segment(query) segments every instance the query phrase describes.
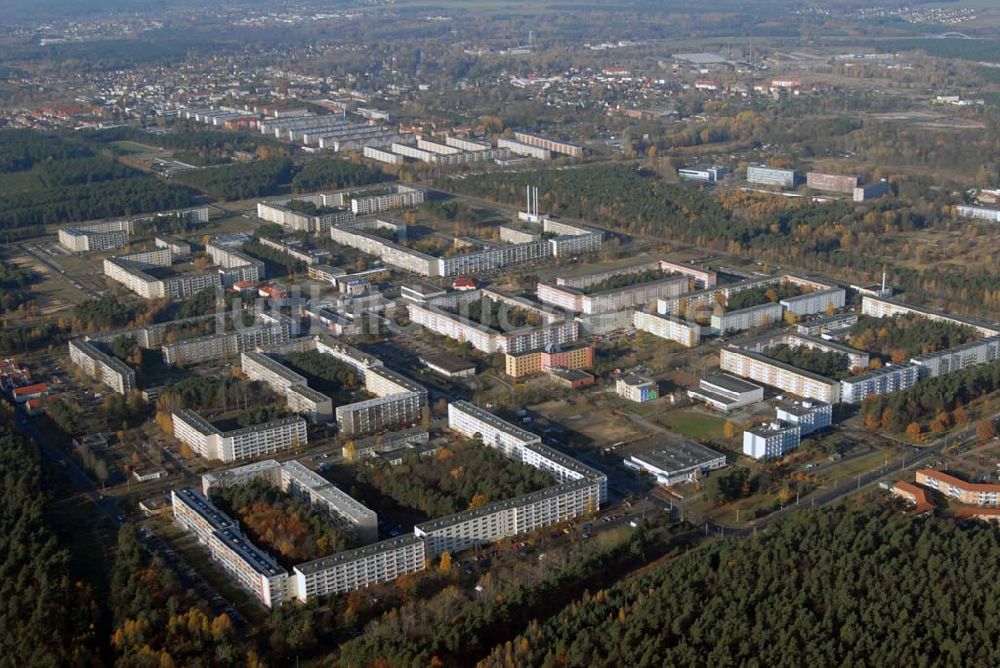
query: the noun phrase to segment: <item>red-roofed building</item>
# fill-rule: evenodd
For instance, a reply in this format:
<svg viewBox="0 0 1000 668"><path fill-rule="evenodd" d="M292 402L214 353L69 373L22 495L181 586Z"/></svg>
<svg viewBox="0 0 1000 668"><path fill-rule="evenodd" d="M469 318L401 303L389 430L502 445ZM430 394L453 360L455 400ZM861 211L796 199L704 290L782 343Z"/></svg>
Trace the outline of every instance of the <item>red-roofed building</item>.
<svg viewBox="0 0 1000 668"><path fill-rule="evenodd" d="M453 289L464 291L477 289L478 285L474 279L463 277L458 277L453 280Z"/></svg>
<svg viewBox="0 0 1000 668"><path fill-rule="evenodd" d="M916 471L916 482L965 504L981 506L1000 506L1000 485L967 482L949 474L930 469L924 469Z"/></svg>
<svg viewBox="0 0 1000 668"><path fill-rule="evenodd" d="M35 383L37 384L14 388L12 391L13 400L18 403L23 403L31 399L39 398L47 392L48 388L48 383Z"/></svg>
<svg viewBox="0 0 1000 668"><path fill-rule="evenodd" d="M983 521L1000 521L1000 508L987 508L970 507L966 508L959 508L954 510L954 515L955 519L975 519Z"/></svg>
<svg viewBox="0 0 1000 668"><path fill-rule="evenodd" d="M44 412L45 397L41 397L39 398L29 399L24 404L26 412L31 416L38 415Z"/></svg>
<svg viewBox="0 0 1000 668"><path fill-rule="evenodd" d="M914 505L914 512L918 514L926 513L933 510L934 506L928 498L926 490L912 483L905 481L897 481L890 490L894 496L905 499L909 503Z"/></svg>

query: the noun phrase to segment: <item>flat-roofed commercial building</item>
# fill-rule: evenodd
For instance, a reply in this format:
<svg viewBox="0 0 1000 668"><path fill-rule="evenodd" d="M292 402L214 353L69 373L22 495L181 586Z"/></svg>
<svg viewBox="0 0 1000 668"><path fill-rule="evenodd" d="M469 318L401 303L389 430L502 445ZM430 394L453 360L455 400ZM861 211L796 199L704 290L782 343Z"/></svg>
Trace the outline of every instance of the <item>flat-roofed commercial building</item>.
<svg viewBox="0 0 1000 668"><path fill-rule="evenodd" d="M861 180L859 176L853 175L842 175L817 172L808 172L806 176L806 184L809 188L826 192L833 192L853 195L854 189L861 185Z"/></svg>
<svg viewBox="0 0 1000 668"><path fill-rule="evenodd" d="M743 435L743 451L745 455L758 459L771 459L779 457L798 447L801 441L801 428L799 424L795 424L775 421L747 429Z"/></svg>
<svg viewBox="0 0 1000 668"><path fill-rule="evenodd" d="M105 353L87 339L75 339L70 341L68 345L71 362L80 368L90 377L114 390L118 394L127 395L137 388L135 372L124 362L111 355Z"/></svg>
<svg viewBox="0 0 1000 668"><path fill-rule="evenodd" d="M799 176L795 170L770 167L760 164L753 164L748 166L747 171L747 181L753 184L793 188L797 185Z"/></svg>
<svg viewBox="0 0 1000 668"><path fill-rule="evenodd" d="M727 464L725 455L692 441L684 441L679 443L669 443L645 453L631 456L623 462L628 467L646 472L654 476L658 484L671 485L696 479L708 472L724 468Z"/></svg>
<svg viewBox="0 0 1000 668"><path fill-rule="evenodd" d="M764 304L717 314L711 315L711 325L712 329L723 335L729 333L770 326L782 321L784 309L783 304L769 302Z"/></svg>
<svg viewBox="0 0 1000 668"><path fill-rule="evenodd" d="M173 433L176 438L189 446L197 454L207 459L232 462L275 453L307 444L308 440L306 421L298 415L248 427L223 432L193 411L185 409L172 414Z"/></svg>
<svg viewBox="0 0 1000 668"><path fill-rule="evenodd" d="M841 402L854 404L861 403L868 397L882 395L905 390L916 384L920 377L920 369L917 365L910 363L905 363L870 370L862 374L850 377L841 381Z"/></svg>
<svg viewBox="0 0 1000 668"><path fill-rule="evenodd" d="M726 412L748 405L762 401L764 397L764 392L762 387L727 374L714 374L700 380L698 389L687 390L688 396L696 400L701 401L718 410Z"/></svg>
<svg viewBox="0 0 1000 668"><path fill-rule="evenodd" d="M695 347L701 343L701 327L696 323L691 322L669 315L660 315L643 311L634 311L633 316L633 325L637 330L650 333L660 338L677 342L686 347Z"/></svg>
<svg viewBox="0 0 1000 668"><path fill-rule="evenodd" d="M995 506L1000 505L1000 485L968 482L946 473L930 469L921 469L916 472L916 483L937 491L962 503L979 506Z"/></svg>
<svg viewBox="0 0 1000 668"><path fill-rule="evenodd" d="M241 532L237 523L229 518L195 488L171 491L173 514L176 522L196 535L199 541L206 545L213 559L232 575L239 585L250 592L267 607L276 607L288 598L288 573L276 563L273 557L251 543Z"/></svg>
<svg viewBox="0 0 1000 668"><path fill-rule="evenodd" d="M476 366L474 363L450 354L432 354L420 356L419 361L436 373L448 378L457 378L474 376L476 372Z"/></svg>
<svg viewBox="0 0 1000 668"><path fill-rule="evenodd" d="M767 357L761 354L734 346L725 346L720 352L720 366L722 370L786 391L801 397L815 399L829 403L838 403L841 399L841 383Z"/></svg>
<svg viewBox="0 0 1000 668"><path fill-rule="evenodd" d="M954 324L972 327L980 336L989 337L1000 335L1000 326L990 323L984 323L974 320L946 314L890 299L866 295L862 298L862 314L876 317L892 317L898 315L915 314L929 319L950 322Z"/></svg>

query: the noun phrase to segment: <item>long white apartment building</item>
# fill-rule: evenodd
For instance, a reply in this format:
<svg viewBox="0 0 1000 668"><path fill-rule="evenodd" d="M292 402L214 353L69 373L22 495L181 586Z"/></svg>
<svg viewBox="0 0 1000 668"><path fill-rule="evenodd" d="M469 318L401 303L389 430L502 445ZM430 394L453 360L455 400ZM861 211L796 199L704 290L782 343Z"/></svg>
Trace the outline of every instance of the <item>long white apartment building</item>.
<svg viewBox="0 0 1000 668"><path fill-rule="evenodd" d="M997 361L1000 357L1000 336L991 336L986 338L957 346L949 349L923 354L911 359L912 363L918 366L921 378L928 377L934 377L958 371L973 366Z"/></svg>
<svg viewBox="0 0 1000 668"><path fill-rule="evenodd" d="M862 302L862 314L874 317L892 317L898 315L915 314L929 319L948 322L959 325L971 327L981 336L988 337L1000 335L1000 326L951 315L916 306L891 299L864 295Z"/></svg>
<svg viewBox="0 0 1000 668"><path fill-rule="evenodd" d="M154 244L156 248L164 248L169 249L173 257L182 257L190 255L192 251L190 243L180 238L174 236L163 234L157 234L154 238Z"/></svg>
<svg viewBox="0 0 1000 668"><path fill-rule="evenodd" d="M329 355L354 368L363 379L366 392L374 396L368 399L336 407L335 414L340 432L354 436L371 434L417 423L422 419L427 403L427 389L417 383L385 367L381 360L340 342L324 337L315 337L309 345L318 352Z"/></svg>
<svg viewBox="0 0 1000 668"><path fill-rule="evenodd" d="M743 434L743 451L745 455L758 459L775 459L798 447L801 441L801 426L797 424L775 421L746 429Z"/></svg>
<svg viewBox="0 0 1000 668"><path fill-rule="evenodd" d="M365 146L363 149L363 157L386 164L399 165L405 162L404 156L393 152L385 147L381 146Z"/></svg>
<svg viewBox="0 0 1000 668"><path fill-rule="evenodd" d="M218 460L227 463L280 452L308 444L307 422L297 415L258 425L222 432L210 422L191 410L185 409L172 414L173 433L176 438L190 447L197 454L209 460Z"/></svg>
<svg viewBox="0 0 1000 668"><path fill-rule="evenodd" d="M214 264L222 268L221 274L223 285L227 287L239 282L257 282L265 278L265 263L231 247L221 245L214 241L206 244L206 251Z"/></svg>
<svg viewBox="0 0 1000 668"><path fill-rule="evenodd" d="M767 276L765 277L753 278L737 283L723 284L670 298L657 300L657 312L662 315L685 315L682 310L699 306L709 306L713 307L717 304L720 297L728 300L730 296L744 290L779 284L783 279L778 276Z"/></svg>
<svg viewBox="0 0 1000 668"><path fill-rule="evenodd" d="M527 145L539 147L553 152L576 158L582 158L584 154L584 148L577 144L570 142L548 138L543 136L518 131L513 133L514 139Z"/></svg>
<svg viewBox="0 0 1000 668"><path fill-rule="evenodd" d="M798 296L784 298L779 302L787 311L798 316L804 316L826 312L827 310L843 308L846 303L846 290L838 287L815 290Z"/></svg>
<svg viewBox="0 0 1000 668"><path fill-rule="evenodd" d="M760 164L753 164L748 166L746 175L748 183L760 185L777 186L785 188L794 188L801 179L795 170L771 167Z"/></svg>
<svg viewBox="0 0 1000 668"><path fill-rule="evenodd" d="M869 366L870 355L866 352L855 349L835 341L789 331L778 331L743 341L740 346L747 350L760 353L779 345L785 345L791 348L806 348L811 350L844 355L847 359L848 368L859 368L863 369Z"/></svg>
<svg viewBox="0 0 1000 668"><path fill-rule="evenodd" d="M701 343L701 327L697 324L669 315L660 315L639 310L633 312L633 325L637 330L647 332L661 338L679 343L686 347L695 347Z"/></svg>
<svg viewBox="0 0 1000 668"><path fill-rule="evenodd" d="M960 205L956 207L956 212L959 217L975 219L991 222L1000 222L1000 209L978 206Z"/></svg>
<svg viewBox="0 0 1000 668"><path fill-rule="evenodd" d="M513 139L502 137L497 140L497 148L508 149L510 153L517 155L529 157L541 160L550 160L552 157L552 151L544 147L536 146Z"/></svg>
<svg viewBox="0 0 1000 668"><path fill-rule="evenodd" d="M867 397L887 394L905 390L917 383L920 378L920 369L917 365L910 363L892 365L870 370L862 374L850 377L841 381L841 400L845 403L857 404L863 402Z"/></svg>
<svg viewBox="0 0 1000 668"><path fill-rule="evenodd" d="M631 308L678 296L688 291L689 285L689 278L685 276L669 276L652 281L589 293L584 289L558 286L546 283L539 283L536 290L536 297L544 303L555 305L567 310L590 315Z"/></svg>
<svg viewBox="0 0 1000 668"><path fill-rule="evenodd" d="M770 326L782 322L784 308L782 304L769 302L759 305L711 315L711 328L721 334L742 331Z"/></svg>
<svg viewBox="0 0 1000 668"><path fill-rule="evenodd" d="M303 499L312 506L322 510L336 524L361 544L375 543L378 539L378 521L377 514L298 461L279 462L275 460L265 460L230 469L202 475L202 492L207 496L215 489L246 484L254 480L264 480L290 496Z"/></svg>
<svg viewBox="0 0 1000 668"><path fill-rule="evenodd" d="M115 220L94 223L73 225L60 228L58 232L59 244L68 250L76 253L80 253L111 249L121 248L128 244L129 239L134 232L134 222L130 220Z"/></svg>
<svg viewBox="0 0 1000 668"><path fill-rule="evenodd" d="M492 145L487 138L480 141L475 141L460 137L450 135L445 137L445 144L449 146L454 147L467 152L477 152L490 150Z"/></svg>
<svg viewBox="0 0 1000 668"><path fill-rule="evenodd" d="M327 233L333 225L354 221L354 215L349 209L337 208L333 210L323 210L328 206L325 201L326 196L322 195L305 195L290 199L262 201L257 203L257 217L268 222L276 223L293 232L306 232L318 235ZM288 204L293 201L298 201L310 203L321 209L321 213L313 215L289 208Z"/></svg>
<svg viewBox="0 0 1000 668"><path fill-rule="evenodd" d="M310 420L317 423L324 423L332 421L334 416L331 398L309 387L306 378L288 368L264 353L255 351L243 351L241 355L241 368L248 378L266 383L275 391L285 396L289 410L302 414Z"/></svg>
<svg viewBox="0 0 1000 668"><path fill-rule="evenodd" d="M724 371L768 385L772 386L801 397L815 399L829 403L838 403L841 399L841 383L767 357L759 353L732 346L724 346L720 352L720 367Z"/></svg>
<svg viewBox="0 0 1000 668"><path fill-rule="evenodd" d="M277 345L288 341L292 338L294 321L286 315L275 313L256 313L254 324L248 327L238 327L232 331L189 338L163 344L161 349L164 361L169 365L183 366L236 356L245 351Z"/></svg>
<svg viewBox="0 0 1000 668"><path fill-rule="evenodd" d="M426 566L427 558L425 541L413 534L408 534L294 566L291 586L296 598L302 602L366 588L379 583L390 582L404 575L423 571Z"/></svg>
<svg viewBox="0 0 1000 668"><path fill-rule="evenodd" d="M567 344L579 339L579 324L574 320L568 320L561 314L547 313L528 301L491 290L476 290L430 300L427 304L406 304L411 321L441 335L469 343L478 350L488 353L500 352L515 353L544 348L551 344ZM459 315L463 303L486 297L514 308L521 308L537 313L541 322L537 325L527 325L506 331L498 331Z"/></svg>
<svg viewBox="0 0 1000 668"><path fill-rule="evenodd" d="M173 517L177 523L194 534L208 549L213 559L221 565L236 581L239 585L251 593L266 607L276 607L288 598L288 574L273 557L250 542L240 530L238 523L227 516L199 491L194 488L171 491Z"/></svg>
<svg viewBox="0 0 1000 668"><path fill-rule="evenodd" d="M423 203L425 195L423 190L399 184L397 184L374 194L367 194L360 192L351 198L350 203L351 210L356 216L377 214L394 209L413 207Z"/></svg>
<svg viewBox="0 0 1000 668"><path fill-rule="evenodd" d="M222 280L218 272L176 275L161 279L149 273L150 270L169 268L173 265L173 255L169 247L108 258L103 261L103 269L106 277L123 285L145 299L180 298L193 296L205 288L221 286Z"/></svg>
<svg viewBox="0 0 1000 668"><path fill-rule="evenodd" d="M135 373L127 364L115 357L105 353L87 339L73 339L68 344L70 357L73 364L80 368L90 377L106 385L118 394L127 395L133 390L137 389Z"/></svg>
<svg viewBox="0 0 1000 668"><path fill-rule="evenodd" d="M427 554L435 556L447 551L452 553L536 530L598 510L607 493L606 476L541 443L537 437L463 400L449 405L449 428L471 438L479 438L486 445L496 448L509 457L548 472L555 478L553 487L416 525L414 534L425 541Z"/></svg>
<svg viewBox="0 0 1000 668"><path fill-rule="evenodd" d="M833 413L831 405L824 402L806 400L800 401L781 400L776 404L776 416L779 422L795 424L800 427L801 436L805 436L831 426Z"/></svg>
<svg viewBox="0 0 1000 668"><path fill-rule="evenodd" d="M327 257L327 253L323 251L308 249L303 247L294 241L289 241L281 239L271 239L263 237L259 239L259 243L274 250L278 251L310 266L318 265Z"/></svg>

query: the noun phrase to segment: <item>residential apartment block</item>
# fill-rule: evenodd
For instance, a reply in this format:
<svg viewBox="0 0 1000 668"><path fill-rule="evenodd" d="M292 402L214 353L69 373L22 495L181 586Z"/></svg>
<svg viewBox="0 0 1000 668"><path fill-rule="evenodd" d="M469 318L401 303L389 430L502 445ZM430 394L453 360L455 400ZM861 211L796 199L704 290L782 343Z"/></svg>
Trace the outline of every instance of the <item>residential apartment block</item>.
<svg viewBox="0 0 1000 668"><path fill-rule="evenodd" d="M798 175L795 170L770 167L759 164L753 164L748 166L747 171L747 181L752 184L775 186L786 188L794 188L798 182Z"/></svg>
<svg viewBox="0 0 1000 668"><path fill-rule="evenodd" d="M860 375L852 376L841 381L841 402L855 404L863 402L867 397L881 395L905 390L916 384L920 377L920 367L911 363L892 365L870 370Z"/></svg>
<svg viewBox="0 0 1000 668"><path fill-rule="evenodd" d="M297 416L285 418L266 423L224 432L191 410L185 409L172 414L173 434L177 439L186 444L197 454L209 460L218 460L227 463L275 453L308 443L306 420Z"/></svg>
<svg viewBox="0 0 1000 668"><path fill-rule="evenodd" d="M219 287L222 283L221 276L216 272L178 275L162 278L158 278L148 272L172 267L173 256L169 248L161 248L155 250L108 258L103 261L103 269L106 277L121 284L142 297L148 299L178 298L189 297L208 287Z"/></svg>
<svg viewBox="0 0 1000 668"><path fill-rule="evenodd" d="M212 557L245 589L250 592L265 606L274 607L288 599L288 574L273 557L251 543L240 531L238 523L228 517L198 490L191 488L171 491L173 515L176 522L196 535L199 541L206 545Z"/></svg>
<svg viewBox="0 0 1000 668"><path fill-rule="evenodd" d="M58 232L59 244L71 252L80 253L111 249L121 248L128 244L129 238L134 232L134 222L130 220L117 220L85 224L78 224L60 228Z"/></svg>
<svg viewBox="0 0 1000 668"><path fill-rule="evenodd" d="M822 402L805 400L801 401L782 400L776 406L776 416L779 422L799 425L801 431L801 435L805 436L828 427L832 425L832 405Z"/></svg>
<svg viewBox="0 0 1000 668"><path fill-rule="evenodd" d="M589 315L627 309L652 303L659 299L667 299L678 296L688 291L689 281L688 276L675 276L644 283L590 293L578 288L559 286L539 282L535 294L541 302L558 306L566 310Z"/></svg>
<svg viewBox="0 0 1000 668"><path fill-rule="evenodd" d="M574 370L593 369L594 352L593 347L588 345L565 347L553 347L543 350L528 351L520 353L506 353L505 358L505 372L509 375L516 378L543 372L555 368Z"/></svg>
<svg viewBox="0 0 1000 668"><path fill-rule="evenodd" d="M651 379L636 373L628 373L617 378L615 388L618 395L623 398L634 402L643 403L653 400L659 397L658 384Z"/></svg>
<svg viewBox="0 0 1000 668"><path fill-rule="evenodd" d="M170 365L183 366L236 356L245 351L250 351L260 347L270 347L288 341L292 338L294 322L289 317L279 313L257 313L254 325L246 327L240 326L233 331L201 336L165 343L162 347L162 354L165 362Z"/></svg>
<svg viewBox="0 0 1000 668"><path fill-rule="evenodd" d="M221 245L213 241L206 244L206 251L214 264L222 268L222 283L226 288L240 282L257 282L265 278L265 263L233 248Z"/></svg>
<svg viewBox="0 0 1000 668"><path fill-rule="evenodd" d="M127 364L115 357L105 353L87 339L73 339L68 344L70 357L73 364L79 367L90 377L106 385L119 394L128 395L132 390L137 389L135 373Z"/></svg>
<svg viewBox="0 0 1000 668"><path fill-rule="evenodd" d="M968 482L946 473L930 469L921 469L916 472L916 483L937 491L962 503L979 506L1000 506L1000 485Z"/></svg>
<svg viewBox="0 0 1000 668"><path fill-rule="evenodd" d="M307 379L288 368L264 353L255 351L243 351L241 355L241 369L251 381L257 380L266 383L276 392L285 396L289 410L302 414L313 422L324 423L332 421L334 416L331 398L309 387Z"/></svg>
<svg viewBox="0 0 1000 668"><path fill-rule="evenodd" d="M981 336L988 337L1000 335L1000 326L945 314L894 300L865 295L862 301L862 314L876 317L891 317L896 315L915 314L934 320L938 320L971 327Z"/></svg>
<svg viewBox="0 0 1000 668"><path fill-rule="evenodd" d="M721 334L735 332L771 326L782 322L784 307L781 303L769 303L711 315L711 328Z"/></svg>
<svg viewBox="0 0 1000 668"><path fill-rule="evenodd" d="M638 310L633 313L632 323L636 330L647 332L661 338L679 343L686 347L695 347L701 343L701 327L696 323L687 321L671 315L662 315Z"/></svg>
<svg viewBox="0 0 1000 668"><path fill-rule="evenodd" d="M582 158L584 154L584 149L580 145L565 141L555 140L541 136L524 132L514 132L513 136L515 140L524 144L541 148L556 153L565 155L576 158Z"/></svg>
<svg viewBox="0 0 1000 668"><path fill-rule="evenodd" d="M753 427L743 432L743 451L745 455L758 459L771 459L779 457L798 447L801 441L801 425L776 421Z"/></svg>
<svg viewBox="0 0 1000 668"><path fill-rule="evenodd" d="M920 377L934 377L958 371L968 367L997 361L1000 357L1000 336L992 336L964 344L948 349L920 355L911 359L911 362L919 367Z"/></svg>
<svg viewBox="0 0 1000 668"><path fill-rule="evenodd" d="M779 302L787 311L798 316L803 316L826 312L829 310L843 308L846 303L846 291L842 288L837 287L817 290L800 295L783 299Z"/></svg>
<svg viewBox="0 0 1000 668"><path fill-rule="evenodd" d="M734 346L724 346L720 352L720 367L724 371L778 388L801 397L819 400L828 403L838 403L841 399L841 387L839 382L824 377L772 359L761 354Z"/></svg>

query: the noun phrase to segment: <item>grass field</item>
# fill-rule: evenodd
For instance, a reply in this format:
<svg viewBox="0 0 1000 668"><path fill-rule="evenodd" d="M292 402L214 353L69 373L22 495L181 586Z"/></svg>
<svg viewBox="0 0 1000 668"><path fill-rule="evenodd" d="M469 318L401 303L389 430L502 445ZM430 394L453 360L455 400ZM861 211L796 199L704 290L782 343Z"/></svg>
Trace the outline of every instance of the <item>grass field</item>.
<svg viewBox="0 0 1000 668"><path fill-rule="evenodd" d="M656 422L675 432L696 440L705 441L724 441L723 429L726 421L722 418L699 412L686 410L679 410L666 413L659 417L655 418Z"/></svg>

